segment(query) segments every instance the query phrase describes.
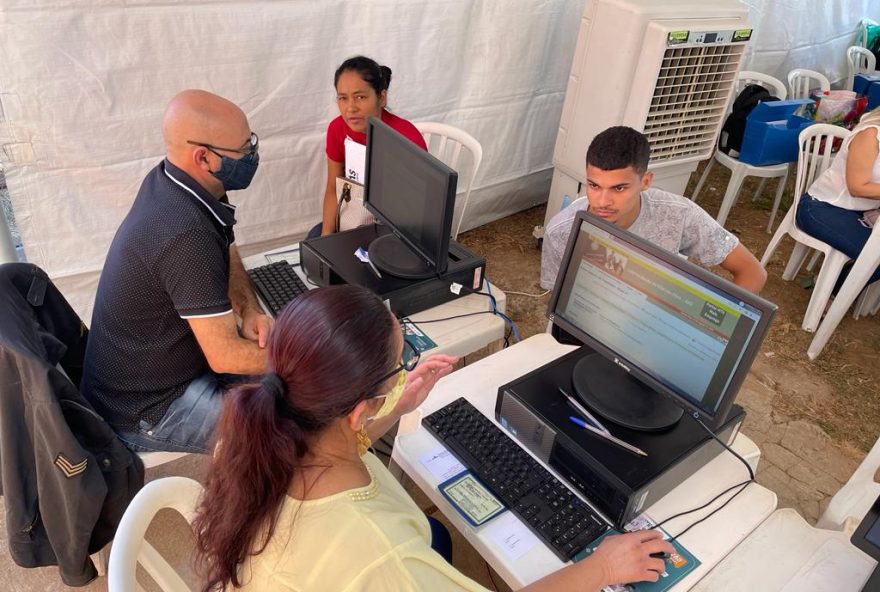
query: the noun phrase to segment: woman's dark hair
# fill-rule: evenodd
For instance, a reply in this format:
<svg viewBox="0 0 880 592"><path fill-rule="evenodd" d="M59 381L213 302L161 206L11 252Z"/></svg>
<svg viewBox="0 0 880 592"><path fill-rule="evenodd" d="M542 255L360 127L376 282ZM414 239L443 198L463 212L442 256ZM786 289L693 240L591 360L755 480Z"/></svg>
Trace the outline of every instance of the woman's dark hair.
<svg viewBox="0 0 880 592"><path fill-rule="evenodd" d="M312 437L352 410L358 402L376 393L368 392L397 361L394 332L398 328L390 312L377 296L357 286L335 286L308 291L288 305L278 316L268 342L269 372L260 384L246 385L225 395L224 410L214 435L218 443L194 524L197 535L198 568L206 577L205 591L225 589L227 585L240 586L238 569L248 556L260 553L274 532L277 516L297 469L308 452Z"/></svg>
<svg viewBox="0 0 880 592"><path fill-rule="evenodd" d="M650 155L650 146L646 137L641 133L631 128L623 126L615 126L607 129L596 136L589 146L586 156L586 163L605 171L616 170L631 167L641 176L647 171Z"/></svg>
<svg viewBox="0 0 880 592"><path fill-rule="evenodd" d="M346 60L337 68L334 78L334 87L338 86L338 81L341 75L347 71L356 71L362 79L370 85L379 96L383 90L388 90L391 80L392 73L391 69L386 66L381 66L373 60L364 56L355 56Z"/></svg>

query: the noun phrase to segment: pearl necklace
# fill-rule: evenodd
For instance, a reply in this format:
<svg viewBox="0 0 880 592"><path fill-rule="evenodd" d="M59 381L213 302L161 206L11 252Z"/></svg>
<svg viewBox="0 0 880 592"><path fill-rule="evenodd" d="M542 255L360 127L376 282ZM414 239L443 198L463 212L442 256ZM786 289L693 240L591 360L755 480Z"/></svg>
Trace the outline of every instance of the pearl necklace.
<svg viewBox="0 0 880 592"><path fill-rule="evenodd" d="M365 501L373 498L377 496L379 491L379 486L369 466L364 465L370 477L370 485L357 491L351 491L347 494L351 500L357 502Z"/></svg>

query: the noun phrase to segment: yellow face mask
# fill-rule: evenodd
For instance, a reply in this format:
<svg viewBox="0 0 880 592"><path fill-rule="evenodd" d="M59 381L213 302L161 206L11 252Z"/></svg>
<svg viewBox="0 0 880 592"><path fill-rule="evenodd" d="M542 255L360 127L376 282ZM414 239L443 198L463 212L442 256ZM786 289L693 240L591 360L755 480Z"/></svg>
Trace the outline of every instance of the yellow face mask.
<svg viewBox="0 0 880 592"><path fill-rule="evenodd" d="M396 406L400 399L405 389L407 373L405 369L401 369L398 375L398 381L388 394L379 396L385 398L384 402L375 415L366 419L370 420L375 420L389 415Z"/></svg>

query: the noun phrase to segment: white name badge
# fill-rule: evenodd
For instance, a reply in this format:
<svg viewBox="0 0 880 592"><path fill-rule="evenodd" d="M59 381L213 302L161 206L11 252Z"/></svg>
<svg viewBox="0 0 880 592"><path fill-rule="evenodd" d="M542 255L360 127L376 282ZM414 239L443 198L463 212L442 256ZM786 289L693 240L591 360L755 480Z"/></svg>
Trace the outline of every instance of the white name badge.
<svg viewBox="0 0 880 592"><path fill-rule="evenodd" d="M365 183L365 172L366 146L357 142L346 136L344 141L345 153L345 177L356 182L363 184Z"/></svg>

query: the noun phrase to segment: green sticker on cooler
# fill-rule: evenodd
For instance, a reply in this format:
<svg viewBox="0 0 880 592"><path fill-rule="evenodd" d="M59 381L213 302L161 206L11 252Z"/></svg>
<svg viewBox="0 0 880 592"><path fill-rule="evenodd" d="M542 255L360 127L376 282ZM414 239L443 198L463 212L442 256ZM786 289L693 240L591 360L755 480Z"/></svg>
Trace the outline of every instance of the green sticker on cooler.
<svg viewBox="0 0 880 592"><path fill-rule="evenodd" d="M685 30L686 31L677 31L669 32L667 37L668 45L675 45L682 44L687 42L689 37L689 31Z"/></svg>
<svg viewBox="0 0 880 592"><path fill-rule="evenodd" d="M752 34L752 29L743 29L739 30L735 30L733 34L732 41L735 42L748 41Z"/></svg>

